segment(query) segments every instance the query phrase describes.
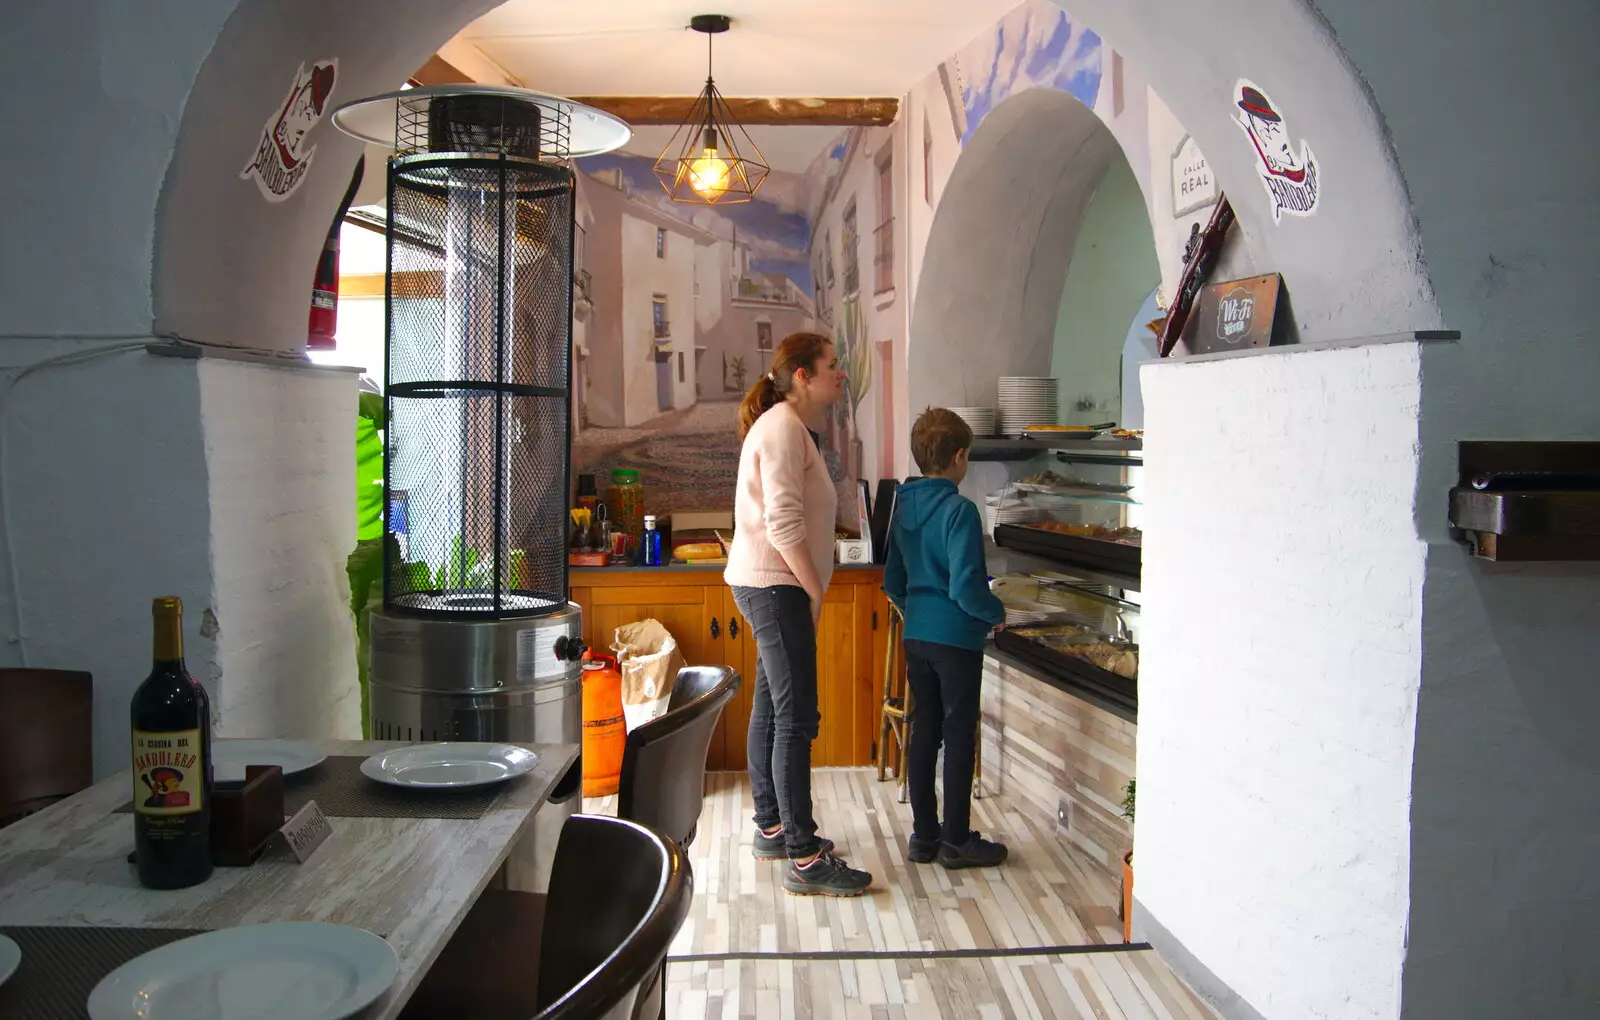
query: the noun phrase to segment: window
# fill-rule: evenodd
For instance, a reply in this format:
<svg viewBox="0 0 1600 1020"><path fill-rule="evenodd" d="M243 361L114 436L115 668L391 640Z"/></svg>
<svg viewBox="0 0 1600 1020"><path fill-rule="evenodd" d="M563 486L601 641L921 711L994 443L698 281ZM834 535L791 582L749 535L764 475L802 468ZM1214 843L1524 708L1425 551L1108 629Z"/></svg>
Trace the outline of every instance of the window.
<svg viewBox="0 0 1600 1020"><path fill-rule="evenodd" d="M657 228L656 233L656 244L655 251L657 259L664 259L666 247L666 230L663 228Z"/></svg>
<svg viewBox="0 0 1600 1020"><path fill-rule="evenodd" d="M857 211L855 199L851 198L843 213L842 244L841 256L843 263L843 289L845 294L853 294L859 292L858 236L857 223Z"/></svg>
<svg viewBox="0 0 1600 1020"><path fill-rule="evenodd" d="M924 196L925 202L930 208L934 206L933 189L934 172L933 161L933 146L930 123L925 117L923 139L923 158Z"/></svg>
<svg viewBox="0 0 1600 1020"><path fill-rule="evenodd" d="M665 295L654 295L652 299L653 334L656 339L664 339L670 336L670 325L667 315L667 300Z"/></svg>
<svg viewBox="0 0 1600 1020"><path fill-rule="evenodd" d="M878 223L874 231L874 251L875 293L882 294L892 290L894 285L893 208L893 163L891 150L878 165L877 188Z"/></svg>
<svg viewBox="0 0 1600 1020"><path fill-rule="evenodd" d="M757 350L762 351L773 351L773 336L772 323L760 320L757 324Z"/></svg>
<svg viewBox="0 0 1600 1020"><path fill-rule="evenodd" d="M831 289L836 282L831 230L825 232L824 250L826 286Z"/></svg>
<svg viewBox="0 0 1600 1020"><path fill-rule="evenodd" d="M683 384L686 380L685 359L685 353L681 351L677 354L678 376L678 382Z"/></svg>

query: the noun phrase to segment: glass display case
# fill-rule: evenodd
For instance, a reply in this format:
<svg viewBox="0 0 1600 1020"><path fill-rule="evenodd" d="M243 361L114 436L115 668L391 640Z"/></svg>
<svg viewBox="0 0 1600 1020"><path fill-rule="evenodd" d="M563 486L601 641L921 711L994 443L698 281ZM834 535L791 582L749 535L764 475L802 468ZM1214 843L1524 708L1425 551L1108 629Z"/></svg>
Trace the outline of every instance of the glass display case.
<svg viewBox="0 0 1600 1020"><path fill-rule="evenodd" d="M1142 445L1137 438L1065 441L1052 444L1011 470L1012 482L989 499L986 514L994 545L990 549L990 572L999 576L995 589L1009 609L1007 627L996 635L996 647L1057 684L1072 688L1131 718L1137 709L1139 594L1142 563Z"/></svg>

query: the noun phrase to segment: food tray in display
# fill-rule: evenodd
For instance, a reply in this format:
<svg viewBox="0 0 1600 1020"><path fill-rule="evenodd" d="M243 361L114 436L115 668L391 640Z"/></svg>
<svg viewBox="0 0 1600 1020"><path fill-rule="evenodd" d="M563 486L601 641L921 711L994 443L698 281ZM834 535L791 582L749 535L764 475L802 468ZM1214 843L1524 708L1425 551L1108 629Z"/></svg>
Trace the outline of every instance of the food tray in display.
<svg viewBox="0 0 1600 1020"><path fill-rule="evenodd" d="M1100 668L1082 657L1062 652L1008 629L995 635L996 647L1033 666L1042 668L1048 674L1064 679L1098 697L1131 713L1137 711L1137 681Z"/></svg>
<svg viewBox="0 0 1600 1020"><path fill-rule="evenodd" d="M1077 564L1096 571L1127 577L1137 588L1142 566L1142 550L1140 546L1010 524L1000 524L994 530L994 540L1000 546L1070 564Z"/></svg>

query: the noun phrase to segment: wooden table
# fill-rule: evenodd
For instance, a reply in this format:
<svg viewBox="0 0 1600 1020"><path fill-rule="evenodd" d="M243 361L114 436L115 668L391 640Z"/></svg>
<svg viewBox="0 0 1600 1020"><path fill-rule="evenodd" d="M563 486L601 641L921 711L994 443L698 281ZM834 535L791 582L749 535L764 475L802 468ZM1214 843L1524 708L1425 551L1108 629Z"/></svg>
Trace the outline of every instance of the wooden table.
<svg viewBox="0 0 1600 1020"><path fill-rule="evenodd" d="M389 993L363 1015L374 1018L395 1018L577 753L577 744L523 744L539 756L535 771L508 783L501 799L478 819L329 818L334 833L304 865L273 856L249 868L217 868L209 881L185 890L157 892L141 887L127 858L133 843L132 816L112 813L129 800L132 783L127 771L0 831L0 925L31 926L76 925L213 929L243 924L288 921L320 921L355 926L384 936L399 955L399 974ZM318 741L328 755L367 755L406 745L398 742Z"/></svg>

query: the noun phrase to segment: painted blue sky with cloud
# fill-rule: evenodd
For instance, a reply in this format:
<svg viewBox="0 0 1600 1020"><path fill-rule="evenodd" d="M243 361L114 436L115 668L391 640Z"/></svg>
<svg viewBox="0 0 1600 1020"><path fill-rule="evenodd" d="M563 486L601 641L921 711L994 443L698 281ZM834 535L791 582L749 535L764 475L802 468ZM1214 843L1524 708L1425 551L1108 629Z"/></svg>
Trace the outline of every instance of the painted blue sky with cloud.
<svg viewBox="0 0 1600 1020"><path fill-rule="evenodd" d="M731 238L736 227L738 239L751 245L751 268L758 272L787 275L808 295L813 291L809 257L810 229L806 217L802 213L785 211L772 202L763 200L760 193L750 202L730 205L704 206L672 202L653 173L654 159L625 153L612 153L578 160L579 170L591 174L619 168L629 193L658 212L721 237Z"/></svg>
<svg viewBox="0 0 1600 1020"><path fill-rule="evenodd" d="M993 35L972 45L959 56L962 67L977 69L963 94L967 126L962 142L965 146L984 117L1011 96L1032 87L1048 87L1066 91L1092 109L1098 96L1101 77L1101 38L1052 4L1029 4L1011 13L994 28Z"/></svg>

